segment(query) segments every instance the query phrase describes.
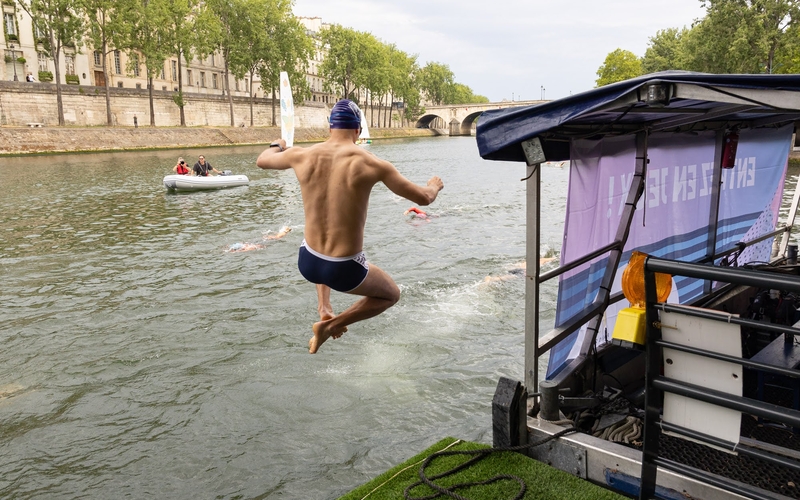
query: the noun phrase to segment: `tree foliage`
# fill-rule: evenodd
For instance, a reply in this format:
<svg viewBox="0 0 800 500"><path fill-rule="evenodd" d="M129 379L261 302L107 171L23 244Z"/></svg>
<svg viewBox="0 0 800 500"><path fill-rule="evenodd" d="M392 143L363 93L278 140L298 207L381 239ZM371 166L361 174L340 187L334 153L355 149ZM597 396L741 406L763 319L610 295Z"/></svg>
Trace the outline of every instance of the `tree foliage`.
<svg viewBox="0 0 800 500"><path fill-rule="evenodd" d="M423 92L428 101L436 105L440 105L445 104L453 100L455 77L448 65L435 62L429 62L419 71L418 80L419 89Z"/></svg>
<svg viewBox="0 0 800 500"><path fill-rule="evenodd" d="M669 29L659 30L654 37L649 38L649 45L641 62L642 66L642 72L645 74L661 71L681 69L685 66L683 54L681 48L681 43L688 30L687 29L667 28Z"/></svg>
<svg viewBox="0 0 800 500"><path fill-rule="evenodd" d="M603 64L598 70L596 83L598 87L635 77L642 75L642 62L636 55L629 51L618 48L607 55Z"/></svg>
<svg viewBox="0 0 800 500"><path fill-rule="evenodd" d="M674 69L711 73L795 73L800 71L800 4L797 0L702 0L707 13L689 28L671 28L658 31L650 40L641 64L643 73ZM607 69L605 64L597 73Z"/></svg>
<svg viewBox="0 0 800 500"><path fill-rule="evenodd" d="M60 60L64 47L71 47L76 50L80 47L80 42L83 37L87 27L82 4L80 0L18 0L20 5L32 19L35 25L46 34L51 53L55 64L58 125L65 125L61 87Z"/></svg>

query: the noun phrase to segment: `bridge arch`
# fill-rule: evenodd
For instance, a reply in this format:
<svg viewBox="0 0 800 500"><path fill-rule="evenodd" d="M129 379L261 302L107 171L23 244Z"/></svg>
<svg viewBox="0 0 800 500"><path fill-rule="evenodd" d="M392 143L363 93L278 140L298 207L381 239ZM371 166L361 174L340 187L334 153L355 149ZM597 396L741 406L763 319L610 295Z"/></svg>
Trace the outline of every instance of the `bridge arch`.
<svg viewBox="0 0 800 500"><path fill-rule="evenodd" d="M441 119L446 125L449 121L441 115L427 113L417 119L415 126L417 128L430 128L430 124L437 118Z"/></svg>
<svg viewBox="0 0 800 500"><path fill-rule="evenodd" d="M474 123L477 119L482 113L482 111L478 111L467 115L462 121L460 125L460 135L472 135L472 127Z"/></svg>

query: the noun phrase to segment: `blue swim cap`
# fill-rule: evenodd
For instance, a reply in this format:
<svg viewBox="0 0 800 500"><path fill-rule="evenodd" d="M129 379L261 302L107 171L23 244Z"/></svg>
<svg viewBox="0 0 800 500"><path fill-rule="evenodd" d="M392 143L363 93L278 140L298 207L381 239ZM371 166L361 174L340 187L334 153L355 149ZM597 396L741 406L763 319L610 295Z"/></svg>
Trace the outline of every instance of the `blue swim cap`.
<svg viewBox="0 0 800 500"><path fill-rule="evenodd" d="M347 99L342 99L336 103L332 109L330 117L330 129L357 129L361 128L361 111L355 103Z"/></svg>

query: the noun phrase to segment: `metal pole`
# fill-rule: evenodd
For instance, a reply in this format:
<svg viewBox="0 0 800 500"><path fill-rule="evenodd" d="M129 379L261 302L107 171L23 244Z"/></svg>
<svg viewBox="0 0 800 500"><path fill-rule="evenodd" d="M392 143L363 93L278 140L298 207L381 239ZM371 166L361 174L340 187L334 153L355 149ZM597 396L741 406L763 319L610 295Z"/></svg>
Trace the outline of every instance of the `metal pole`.
<svg viewBox="0 0 800 500"><path fill-rule="evenodd" d="M528 167L530 174L527 178L526 191L526 279L525 320L525 376L524 381L529 393L537 392L538 388L539 324L539 289L540 285L539 276L540 268L539 264L540 254L540 192L541 168L540 164Z"/></svg>
<svg viewBox="0 0 800 500"><path fill-rule="evenodd" d="M710 205L707 241L706 258L714 256L716 251L719 210L722 184L722 169L721 167L724 144L724 130L720 130L716 132L715 148L712 183L712 196L710 201ZM704 293L707 294L711 292L712 282L707 280L704 284Z"/></svg>

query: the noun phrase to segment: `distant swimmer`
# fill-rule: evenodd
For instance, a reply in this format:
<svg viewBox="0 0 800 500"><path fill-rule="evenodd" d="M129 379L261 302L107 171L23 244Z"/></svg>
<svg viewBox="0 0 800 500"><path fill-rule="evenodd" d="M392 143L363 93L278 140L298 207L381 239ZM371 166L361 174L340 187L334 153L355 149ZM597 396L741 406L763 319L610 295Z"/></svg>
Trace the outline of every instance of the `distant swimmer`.
<svg viewBox="0 0 800 500"><path fill-rule="evenodd" d="M524 276L526 272L526 262L522 261L513 265L512 266L505 275L495 276L486 276L483 281L486 282L498 282L510 280L520 276ZM553 256L549 257L542 257L539 261L541 266L556 260L558 257Z"/></svg>
<svg viewBox="0 0 800 500"><path fill-rule="evenodd" d="M354 102L345 99L335 103L330 116L330 139L307 148L287 148L284 140L274 141L258 158L256 165L263 169L293 169L301 187L305 216L305 239L299 250L298 267L302 275L317 287L319 321L312 326L313 335L309 341L309 353L315 353L326 340L339 338L351 324L376 316L399 301L400 290L390 276L376 265L367 262L363 249L364 231L370 194L373 187L380 181L394 193L419 205L426 206L433 202L443 187L443 181L435 175L422 187L405 178L390 162L381 159L355 144L360 134L362 112ZM330 289L363 297L339 315L334 314L330 301Z"/></svg>
<svg viewBox="0 0 800 500"><path fill-rule="evenodd" d="M279 232L273 235L269 234L267 234L265 238L269 240L275 240L283 238L287 234L292 230L289 226L283 226L279 231Z"/></svg>
<svg viewBox="0 0 800 500"><path fill-rule="evenodd" d="M266 248L266 245L257 243L241 243L237 242L229 246L226 252L244 252ZM292 230L289 226L283 226L277 234L268 234L263 238L266 240L277 240L282 238Z"/></svg>
<svg viewBox="0 0 800 500"><path fill-rule="evenodd" d="M428 214L420 209L415 207L410 208L404 212L404 215L412 215L412 217L416 217L424 219L428 219Z"/></svg>

